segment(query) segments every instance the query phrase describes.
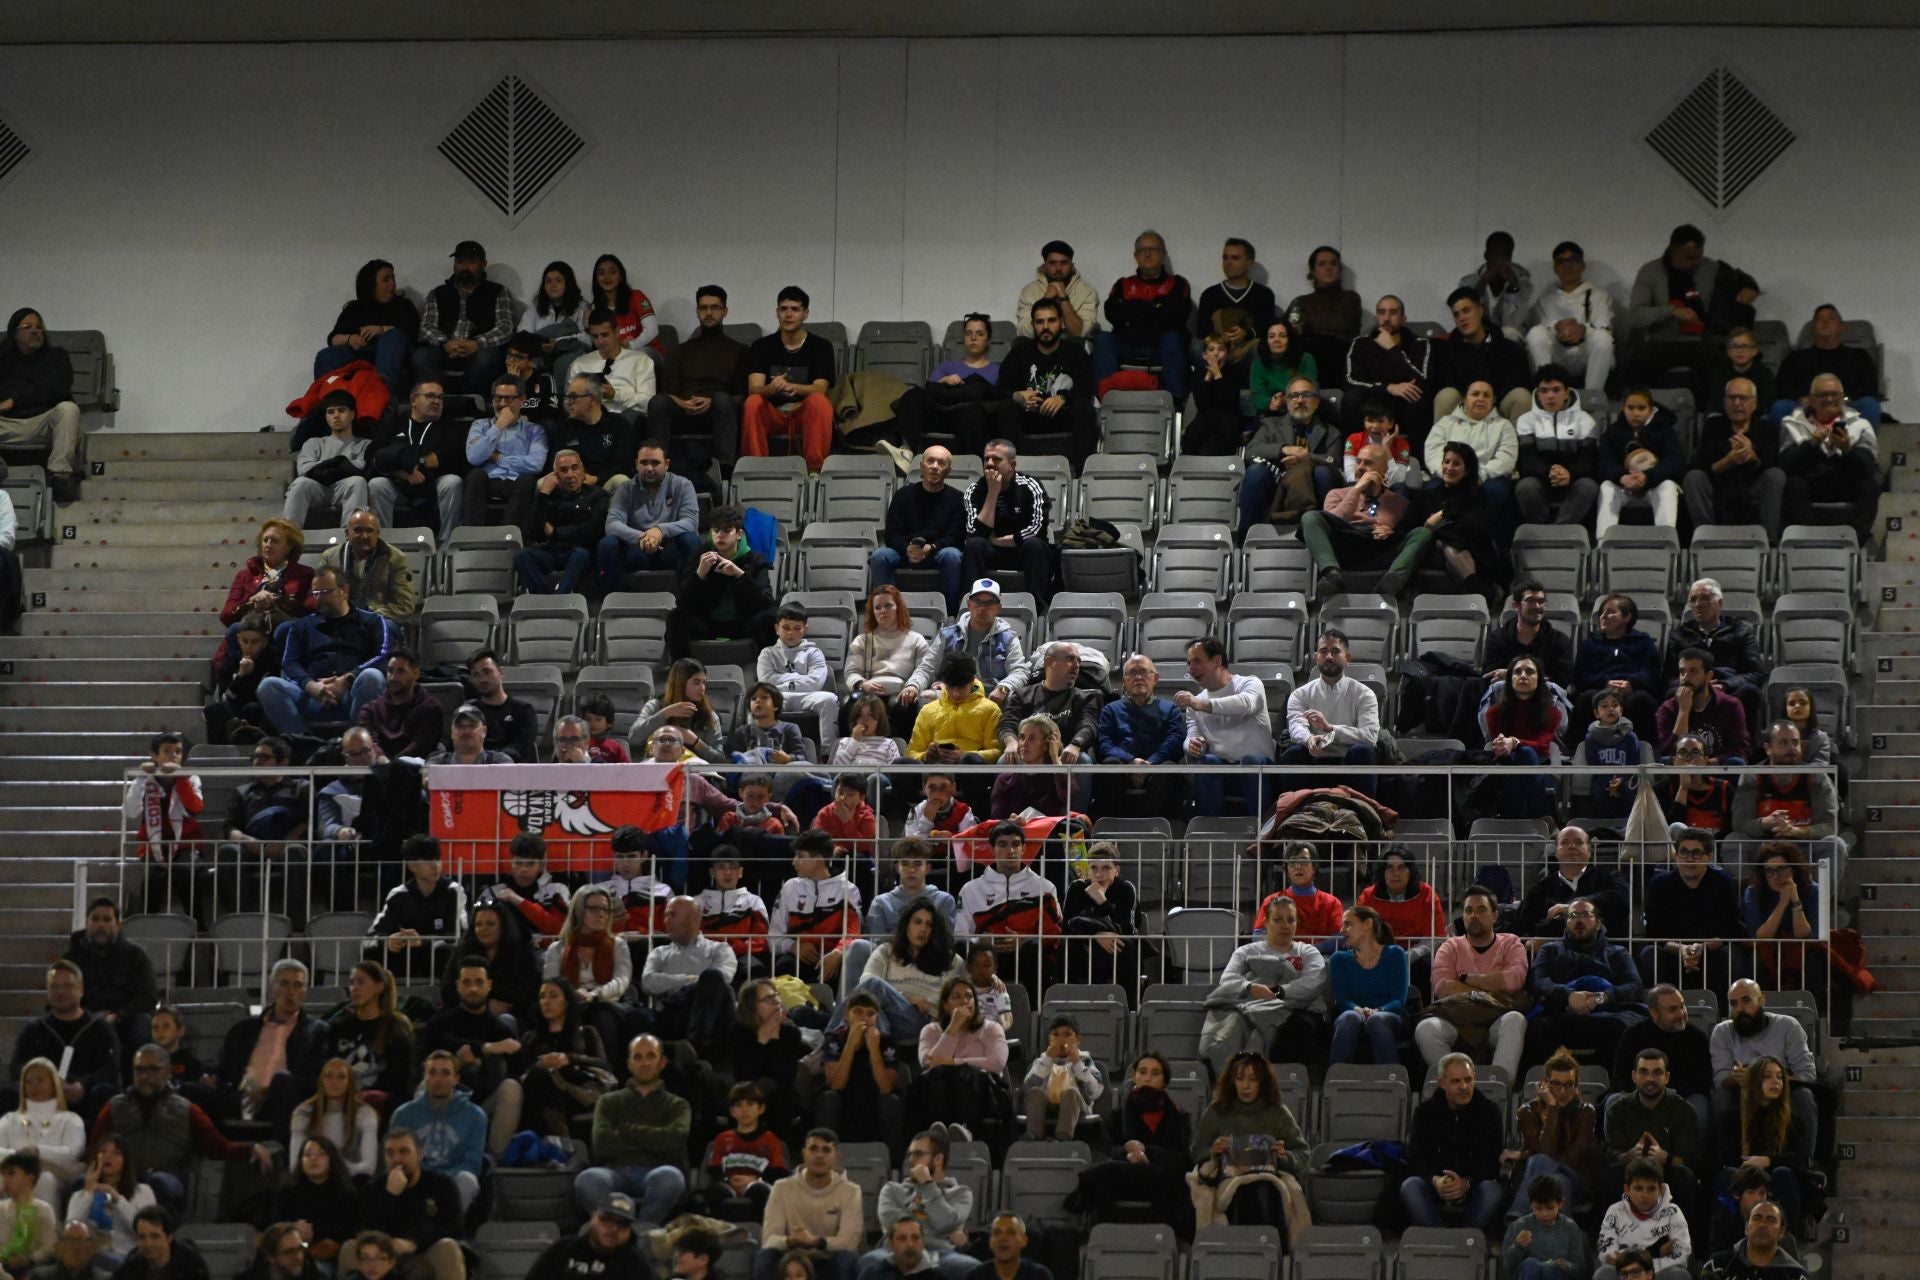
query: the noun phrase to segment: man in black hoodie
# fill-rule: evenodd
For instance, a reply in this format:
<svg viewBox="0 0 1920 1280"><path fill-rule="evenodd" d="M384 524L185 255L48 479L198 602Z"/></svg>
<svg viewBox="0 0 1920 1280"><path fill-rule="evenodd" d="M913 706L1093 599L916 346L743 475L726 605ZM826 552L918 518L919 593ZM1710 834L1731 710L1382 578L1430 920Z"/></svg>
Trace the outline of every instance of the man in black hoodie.
<svg viewBox="0 0 1920 1280"><path fill-rule="evenodd" d="M666 638L669 656L676 660L688 655L693 640L715 638L744 639L761 648L773 642L775 601L771 590L770 563L747 543L744 533L744 515L738 507L717 507L708 514L706 544L679 583L675 606L667 618Z"/></svg>
<svg viewBox="0 0 1920 1280"><path fill-rule="evenodd" d="M527 1272L527 1280L653 1280L652 1268L637 1247L633 1231L636 1208L631 1196L614 1192L597 1208L587 1224L571 1237L560 1239L545 1249Z"/></svg>
<svg viewBox="0 0 1920 1280"><path fill-rule="evenodd" d="M36 309L22 308L11 315L5 339L0 341L0 443L52 446L47 465L51 493L61 506L75 501L79 495L80 412L72 397L73 369L66 350L47 344L44 321Z"/></svg>
<svg viewBox="0 0 1920 1280"><path fill-rule="evenodd" d="M23 1025L16 1040L8 1074L17 1082L27 1061L43 1057L61 1067L68 1108L89 1121L121 1086L120 1043L111 1022L84 1009L84 980L79 966L65 959L54 961L46 973L47 1013ZM17 1087L0 1090L0 1110L12 1110L18 1103Z"/></svg>
<svg viewBox="0 0 1920 1280"><path fill-rule="evenodd" d="M395 527L396 509L404 504L412 518L436 528L439 539L445 540L461 522L463 479L467 467L465 453L466 428L444 418L445 386L439 378L427 377L416 382L409 396L409 415L377 442L373 454L373 477L369 484L370 501L383 527Z"/></svg>
<svg viewBox="0 0 1920 1280"><path fill-rule="evenodd" d="M1434 414L1437 421L1457 408L1469 385L1482 379L1492 384L1501 416L1515 423L1532 405L1527 349L1487 322L1484 304L1473 289L1461 287L1452 292L1446 301L1457 326L1435 345Z"/></svg>
<svg viewBox="0 0 1920 1280"><path fill-rule="evenodd" d="M505 345L516 330L517 308L506 287L487 279L486 251L477 241L463 240L451 254L455 269L452 275L428 294L420 325L421 345L414 349L412 361L416 377L443 380L455 394L488 394L496 380L505 372Z"/></svg>
<svg viewBox="0 0 1920 1280"><path fill-rule="evenodd" d="M153 964L142 947L123 938L118 907L111 897L97 897L89 906L84 930L73 932L65 958L74 962L82 971L85 993L82 1006L113 1024L123 1043L144 1044L150 1039L150 1014L159 999Z"/></svg>
<svg viewBox="0 0 1920 1280"><path fill-rule="evenodd" d="M1063 307L1059 299L1041 298L1034 303L1030 315L1034 336L1017 341L1000 364L998 387L1003 397L995 413L999 432L1022 448L1027 435L1069 435L1069 451L1076 473L1098 446L1098 425L1093 399L1095 382L1091 364L1080 344L1063 341Z"/></svg>

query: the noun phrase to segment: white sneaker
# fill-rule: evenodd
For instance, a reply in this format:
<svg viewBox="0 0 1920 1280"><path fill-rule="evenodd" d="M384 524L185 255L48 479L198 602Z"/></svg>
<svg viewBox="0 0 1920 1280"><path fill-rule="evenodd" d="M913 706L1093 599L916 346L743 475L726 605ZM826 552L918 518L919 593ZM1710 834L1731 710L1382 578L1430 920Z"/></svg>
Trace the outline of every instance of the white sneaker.
<svg viewBox="0 0 1920 1280"><path fill-rule="evenodd" d="M903 446L887 440L880 440L879 446L893 461L897 469L904 475L913 475L913 454Z"/></svg>

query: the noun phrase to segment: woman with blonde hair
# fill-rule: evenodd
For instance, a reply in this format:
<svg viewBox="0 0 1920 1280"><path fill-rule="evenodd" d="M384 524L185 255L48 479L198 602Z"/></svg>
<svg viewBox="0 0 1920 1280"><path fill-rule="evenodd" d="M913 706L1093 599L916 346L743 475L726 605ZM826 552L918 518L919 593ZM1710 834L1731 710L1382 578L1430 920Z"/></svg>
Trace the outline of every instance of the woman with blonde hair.
<svg viewBox="0 0 1920 1280"><path fill-rule="evenodd" d="M212 659L217 674L228 650L236 644L235 633L243 619L250 613L265 614L271 627L304 616L311 611L314 569L299 562L304 546L303 530L286 519L275 517L264 521L256 537L256 553L236 571L219 619L228 628Z"/></svg>
<svg viewBox="0 0 1920 1280"><path fill-rule="evenodd" d="M1050 815L1065 815L1071 811L1067 773L1062 766L1062 739L1059 724L1048 714L1036 713L1019 722L1013 756L1018 767L995 777L987 816L994 819L1009 818L1028 809Z"/></svg>
<svg viewBox="0 0 1920 1280"><path fill-rule="evenodd" d="M592 886L573 896L565 923L545 956L543 977L563 977L574 985L574 996L587 1023L599 1034L603 1045L626 1045L625 997L633 983L633 966L627 941L612 930L612 896L606 889Z"/></svg>
<svg viewBox="0 0 1920 1280"><path fill-rule="evenodd" d="M325 1137L341 1152L348 1175L369 1178L375 1171L379 1157L379 1117L374 1108L365 1104L347 1060L336 1056L323 1064L313 1096L298 1105L291 1116L289 1151L300 1152L308 1136Z"/></svg>
<svg viewBox="0 0 1920 1280"><path fill-rule="evenodd" d="M56 1193L60 1184L78 1176L83 1170L88 1137L83 1119L68 1109L65 1084L56 1065L49 1058L37 1057L28 1061L20 1072L18 1109L0 1116L0 1155L30 1147L38 1151L43 1169L35 1196L50 1205L59 1203Z"/></svg>

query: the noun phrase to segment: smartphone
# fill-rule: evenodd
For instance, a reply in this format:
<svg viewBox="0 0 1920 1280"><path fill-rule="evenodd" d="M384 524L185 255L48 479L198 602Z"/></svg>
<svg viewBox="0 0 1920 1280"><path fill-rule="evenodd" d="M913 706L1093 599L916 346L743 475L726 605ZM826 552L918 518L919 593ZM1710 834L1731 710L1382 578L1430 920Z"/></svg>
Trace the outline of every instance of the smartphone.
<svg viewBox="0 0 1920 1280"><path fill-rule="evenodd" d="M934 744L942 750L957 750L957 743L952 741L941 741Z"/></svg>

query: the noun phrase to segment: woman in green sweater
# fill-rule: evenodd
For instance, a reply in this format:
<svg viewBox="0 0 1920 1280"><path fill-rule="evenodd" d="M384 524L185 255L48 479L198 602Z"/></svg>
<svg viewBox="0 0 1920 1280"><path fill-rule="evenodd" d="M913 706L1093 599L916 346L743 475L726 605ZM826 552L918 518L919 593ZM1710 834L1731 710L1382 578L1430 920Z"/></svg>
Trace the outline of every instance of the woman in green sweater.
<svg viewBox="0 0 1920 1280"><path fill-rule="evenodd" d="M1313 355L1304 349L1291 322L1284 318L1277 318L1268 325L1249 369L1249 389L1255 416L1275 416L1286 414L1285 392L1288 383L1296 377L1307 377L1319 385L1317 363Z"/></svg>
<svg viewBox="0 0 1920 1280"><path fill-rule="evenodd" d="M1310 1151L1299 1125L1279 1096L1276 1078L1269 1062L1260 1054L1245 1051L1231 1057L1216 1084L1213 1100L1200 1118L1191 1150L1203 1176L1229 1176L1261 1167L1298 1176Z"/></svg>

